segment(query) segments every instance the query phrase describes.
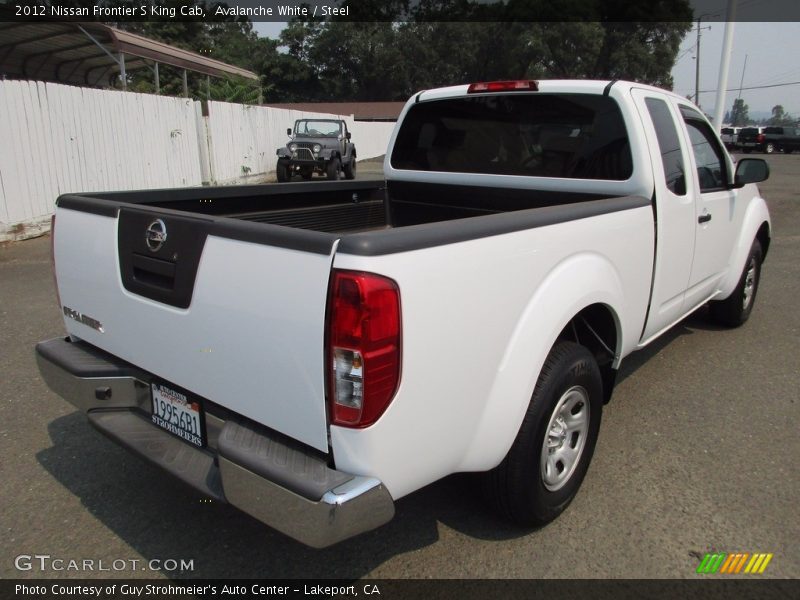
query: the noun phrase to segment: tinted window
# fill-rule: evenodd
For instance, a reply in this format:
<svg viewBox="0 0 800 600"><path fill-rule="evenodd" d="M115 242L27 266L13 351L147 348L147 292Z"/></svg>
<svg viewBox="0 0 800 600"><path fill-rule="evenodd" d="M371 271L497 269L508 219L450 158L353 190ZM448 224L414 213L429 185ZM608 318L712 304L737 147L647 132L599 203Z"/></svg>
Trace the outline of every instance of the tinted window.
<svg viewBox="0 0 800 600"><path fill-rule="evenodd" d="M730 135L734 133L734 132L733 128L722 128L721 131L722 134Z"/></svg>
<svg viewBox="0 0 800 600"><path fill-rule="evenodd" d="M505 94L501 95L484 95L418 103L409 110L398 135L391 159L393 168L428 171L499 174L612 180L626 180L632 174L632 163L627 134L619 108L614 100L599 95L567 94Z"/></svg>
<svg viewBox="0 0 800 600"><path fill-rule="evenodd" d="M708 125L704 121L686 120L687 128L691 142L697 168L698 179L701 192L723 189L726 185L725 162L721 152Z"/></svg>
<svg viewBox="0 0 800 600"><path fill-rule="evenodd" d="M757 135L759 132L757 128L744 128L740 130L740 135Z"/></svg>
<svg viewBox="0 0 800 600"><path fill-rule="evenodd" d="M645 102L655 129L660 150L667 189L678 195L685 195L686 189L684 171L678 133L672 116L667 105L663 100L652 98L646 98Z"/></svg>

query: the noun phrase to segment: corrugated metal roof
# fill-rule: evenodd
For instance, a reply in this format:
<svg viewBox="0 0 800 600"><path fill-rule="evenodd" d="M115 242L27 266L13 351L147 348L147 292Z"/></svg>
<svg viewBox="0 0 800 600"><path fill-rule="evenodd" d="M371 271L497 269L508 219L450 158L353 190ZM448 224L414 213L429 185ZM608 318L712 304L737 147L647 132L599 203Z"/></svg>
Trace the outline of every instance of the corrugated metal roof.
<svg viewBox="0 0 800 600"><path fill-rule="evenodd" d="M120 67L115 59L121 53L125 53L125 66L127 71L143 68L157 62L216 77L232 75L258 81L258 76L253 72L135 34L97 23L0 23L0 76L33 79L91 86L104 86L109 84L113 76L119 73Z"/></svg>
<svg viewBox="0 0 800 600"><path fill-rule="evenodd" d="M396 121L406 102L306 102L304 103L271 103L264 105L270 107L311 112L327 113L337 115L352 115L357 120L390 121Z"/></svg>

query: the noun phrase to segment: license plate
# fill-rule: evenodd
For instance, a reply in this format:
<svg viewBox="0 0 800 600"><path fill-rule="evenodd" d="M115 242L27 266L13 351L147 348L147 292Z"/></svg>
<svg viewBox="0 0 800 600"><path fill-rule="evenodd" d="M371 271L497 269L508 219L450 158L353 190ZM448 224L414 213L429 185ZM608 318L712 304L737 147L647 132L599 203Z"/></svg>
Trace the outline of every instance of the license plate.
<svg viewBox="0 0 800 600"><path fill-rule="evenodd" d="M182 393L162 384L152 382L151 386L152 408L152 422L156 425L194 445L200 447L204 446L202 423L201 405L195 400Z"/></svg>

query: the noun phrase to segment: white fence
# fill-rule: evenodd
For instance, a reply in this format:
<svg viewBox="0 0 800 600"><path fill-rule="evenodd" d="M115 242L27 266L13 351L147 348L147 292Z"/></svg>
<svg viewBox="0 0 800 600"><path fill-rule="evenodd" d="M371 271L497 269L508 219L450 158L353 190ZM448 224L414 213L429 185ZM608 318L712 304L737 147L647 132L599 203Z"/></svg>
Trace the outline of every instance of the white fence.
<svg viewBox="0 0 800 600"><path fill-rule="evenodd" d="M276 168L276 149L287 141L286 130L298 118L331 116L210 101L205 118L200 103L185 99L76 87L32 81L0 81L0 242L34 236L46 230L58 194L76 192L197 186L204 184L230 184L262 179ZM352 132L360 160L384 155L394 123L354 122L352 116L343 116Z"/></svg>

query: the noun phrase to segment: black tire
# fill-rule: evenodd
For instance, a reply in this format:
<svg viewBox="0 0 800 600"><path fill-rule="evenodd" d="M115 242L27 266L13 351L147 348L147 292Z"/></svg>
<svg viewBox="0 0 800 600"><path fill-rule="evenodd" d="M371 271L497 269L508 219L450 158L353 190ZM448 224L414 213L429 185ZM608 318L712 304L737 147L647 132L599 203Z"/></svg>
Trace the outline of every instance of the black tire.
<svg viewBox="0 0 800 600"><path fill-rule="evenodd" d="M514 522L525 527L544 525L559 516L576 495L591 461L598 435L602 413L603 395L601 374L593 356L585 347L570 341L557 342L551 350L542 369L524 419L513 445L500 465L485 475L485 487L487 494L501 513ZM576 432L565 431L559 449L545 447L545 438L554 444L559 440L555 434L557 410L567 398L566 407L576 393L577 400L569 414L578 416L583 410L588 420L587 429L576 438ZM557 460L558 450L564 446L581 447L572 466L559 472L548 470L544 463ZM564 477L560 483L552 481L552 477ZM546 483L545 477L551 477L551 482Z"/></svg>
<svg viewBox="0 0 800 600"><path fill-rule="evenodd" d="M750 148L743 148L742 151L746 154L750 154L752 151L752 149Z"/></svg>
<svg viewBox="0 0 800 600"><path fill-rule="evenodd" d="M344 173L346 179L351 180L355 179L356 175L356 156L352 154L350 161L344 165L343 169Z"/></svg>
<svg viewBox="0 0 800 600"><path fill-rule="evenodd" d="M335 157L330 160L326 166L326 173L327 179L332 180L339 180L340 162L338 158Z"/></svg>
<svg viewBox="0 0 800 600"><path fill-rule="evenodd" d="M276 169L276 176L278 182L288 182L291 178L291 174L287 164L278 161Z"/></svg>
<svg viewBox="0 0 800 600"><path fill-rule="evenodd" d="M761 266L764 259L760 242L756 239L753 243L738 283L731 295L726 299L719 301L713 301L709 303L710 316L715 322L728 327L739 327L748 320L755 302L760 280Z"/></svg>
<svg viewBox="0 0 800 600"><path fill-rule="evenodd" d="M794 149L792 148L784 148L783 151L786 154L790 154L792 153Z"/></svg>
<svg viewBox="0 0 800 600"><path fill-rule="evenodd" d="M764 147L764 153L771 154L775 152L775 147L773 143L766 143Z"/></svg>

